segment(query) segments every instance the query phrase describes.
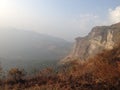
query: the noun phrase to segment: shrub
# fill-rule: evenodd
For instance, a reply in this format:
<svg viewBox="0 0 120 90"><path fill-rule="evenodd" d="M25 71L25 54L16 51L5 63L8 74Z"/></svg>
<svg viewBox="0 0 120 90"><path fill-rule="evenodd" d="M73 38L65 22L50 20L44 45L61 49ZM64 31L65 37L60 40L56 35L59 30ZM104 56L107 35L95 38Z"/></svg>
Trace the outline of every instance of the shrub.
<svg viewBox="0 0 120 90"><path fill-rule="evenodd" d="M13 68L9 70L8 75L9 80L13 80L12 81L17 83L22 81L24 76L25 76L25 74L24 70L21 69L21 70L17 68Z"/></svg>

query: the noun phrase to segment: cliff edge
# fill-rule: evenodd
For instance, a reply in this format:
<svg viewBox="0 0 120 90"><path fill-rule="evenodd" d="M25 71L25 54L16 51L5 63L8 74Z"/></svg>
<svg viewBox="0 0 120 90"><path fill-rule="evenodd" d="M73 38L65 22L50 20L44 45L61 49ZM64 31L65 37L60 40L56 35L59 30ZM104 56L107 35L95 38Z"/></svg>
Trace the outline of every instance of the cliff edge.
<svg viewBox="0 0 120 90"><path fill-rule="evenodd" d="M107 50L112 49L117 45L120 43L120 23L116 23L118 24L114 24L110 26L98 26L94 27L88 35L84 37L78 37L74 40L76 40L76 42L72 51L69 55L59 62L63 63L74 60L77 60L84 61L91 57L92 57L98 53L99 53L103 50L105 49Z"/></svg>

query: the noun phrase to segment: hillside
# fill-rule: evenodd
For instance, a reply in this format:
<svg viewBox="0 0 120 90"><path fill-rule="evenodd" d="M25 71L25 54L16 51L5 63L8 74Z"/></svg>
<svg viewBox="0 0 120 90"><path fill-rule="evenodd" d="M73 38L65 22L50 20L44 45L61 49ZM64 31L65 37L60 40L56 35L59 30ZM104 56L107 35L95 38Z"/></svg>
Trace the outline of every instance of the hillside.
<svg viewBox="0 0 120 90"><path fill-rule="evenodd" d="M23 72L18 69L11 69L8 73L7 79L2 79L1 83L0 85L1 85L0 89L3 90L120 90L120 46L116 47L115 47L111 50L105 50L98 54L92 58L88 59L86 62L82 63L78 63L77 61L73 61L66 64L58 68L57 71L51 68L47 68L42 70L38 73L33 76L24 76Z"/></svg>
<svg viewBox="0 0 120 90"><path fill-rule="evenodd" d="M98 53L100 53L102 50L107 49L107 50L114 49L112 48L120 43L119 39L120 41L120 23L116 23L118 24L114 24L110 26L98 26L94 27L88 35L84 37L80 37L76 38L76 42L72 51L66 58L61 61L63 63L67 62L68 61L74 60L75 59L80 60L84 61L82 60L86 60L91 57L92 57Z"/></svg>
<svg viewBox="0 0 120 90"><path fill-rule="evenodd" d="M40 65L44 65L46 66L50 64L54 65L57 62L66 55L67 55L70 50L70 48L72 45L71 43L59 38L54 37L47 35L42 34L31 31L27 31L14 29L0 29L0 60L2 64L3 68L20 67L24 68L28 68L29 70L29 67L36 68L40 68Z"/></svg>
<svg viewBox="0 0 120 90"><path fill-rule="evenodd" d="M47 67L43 69L39 69L37 72L34 68L34 73L32 74L26 73L26 70L19 68L11 68L4 76L4 69L1 73L0 85L0 89L3 90L120 90L120 46L119 41L120 27L120 23L118 23L110 26L98 26L92 29L92 31L86 37L82 38L77 38L77 43L75 51L78 51L76 56L75 56L71 54L71 57L67 57L68 62L60 65L54 68L45 66ZM28 42L23 44L26 45L26 47L30 44L34 46L34 44ZM45 44L44 46L46 47L39 49L41 50L46 48L48 52L48 47L47 49ZM10 38L17 34L12 33L11 37L8 38ZM24 38L25 41L29 40L29 39ZM32 60L32 64L34 65L35 61L34 59L34 63ZM36 39L35 36L33 42L34 40L36 41L38 37ZM23 32L20 36L24 36ZM36 63L40 65L38 65L39 67L42 64ZM31 41L31 39L33 39L33 37L31 38L29 37ZM52 44L48 44L49 47ZM21 44L17 43L19 47L19 45ZM50 48L50 53L52 52ZM49 56L49 61L51 60ZM0 67L0 72L2 70ZM24 35L26 36L28 33ZM16 55L18 54L12 53ZM28 37L30 35L31 36L29 33ZM11 40L14 39L13 37ZM64 49L65 51L65 48L61 48ZM19 35L20 34L16 35L19 36ZM26 48L23 49L26 50ZM52 65L55 66L55 64ZM30 51L30 46L29 49ZM39 48L35 49L36 50ZM32 52L35 50L31 51Z"/></svg>

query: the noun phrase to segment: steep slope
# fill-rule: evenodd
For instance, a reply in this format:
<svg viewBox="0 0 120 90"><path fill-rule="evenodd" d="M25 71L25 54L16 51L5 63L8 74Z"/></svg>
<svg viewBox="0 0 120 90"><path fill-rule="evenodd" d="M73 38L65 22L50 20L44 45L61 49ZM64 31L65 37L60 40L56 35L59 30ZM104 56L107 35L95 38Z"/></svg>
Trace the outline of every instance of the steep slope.
<svg viewBox="0 0 120 90"><path fill-rule="evenodd" d="M33 74L35 75L31 77L26 77L20 76L24 78L21 80L18 76L18 79L15 78L9 79L9 75L5 81L7 83L4 83L4 78L2 84L0 84L0 89L3 90L11 90L15 89L20 90L120 90L120 46L118 46L110 50L105 50L102 52L96 55L92 58L88 60L84 63L78 63L75 61L70 62L63 65L57 69L57 73L56 70L51 68L47 68L42 70L37 74ZM23 72L21 70L17 69L17 71ZM15 75L13 74L10 76L14 77Z"/></svg>
<svg viewBox="0 0 120 90"><path fill-rule="evenodd" d="M76 38L76 42L74 46L73 51L63 60L60 62L65 62L76 59L85 60L90 57L94 56L95 54L99 53L104 49L111 49L115 46L120 43L120 23L115 24L110 26L98 26L94 27L90 33L86 36L84 37L80 37Z"/></svg>
<svg viewBox="0 0 120 90"><path fill-rule="evenodd" d="M26 66L33 67L40 66L42 61L43 62L46 63L47 61L51 62L56 61L56 62L60 59L64 57L69 52L71 45L72 44L62 39L50 36L37 33L30 31L19 30L13 29L0 29L0 61L1 61L3 66L8 68L11 67L19 66L22 67L28 67Z"/></svg>

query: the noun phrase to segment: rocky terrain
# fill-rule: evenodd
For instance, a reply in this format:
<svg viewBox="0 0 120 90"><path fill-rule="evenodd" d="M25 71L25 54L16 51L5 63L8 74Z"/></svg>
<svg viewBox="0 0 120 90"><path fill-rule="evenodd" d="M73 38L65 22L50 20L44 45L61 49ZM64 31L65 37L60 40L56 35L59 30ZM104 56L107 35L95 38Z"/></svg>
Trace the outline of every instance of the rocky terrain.
<svg viewBox="0 0 120 90"><path fill-rule="evenodd" d="M61 61L63 63L73 60L77 60L75 59L79 60L77 59L84 61L91 57L92 57L98 53L99 53L103 50L105 49L108 50L113 49L113 47L115 47L118 43L119 45L120 40L119 42L120 38L120 23L116 23L118 24L114 24L110 26L98 26L94 27L88 35L84 37L78 37L76 38L76 42L72 51L66 58Z"/></svg>

